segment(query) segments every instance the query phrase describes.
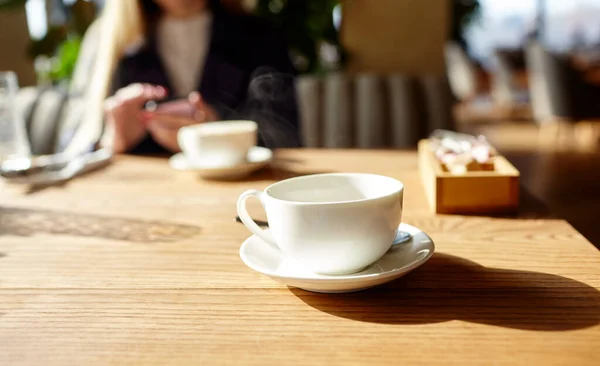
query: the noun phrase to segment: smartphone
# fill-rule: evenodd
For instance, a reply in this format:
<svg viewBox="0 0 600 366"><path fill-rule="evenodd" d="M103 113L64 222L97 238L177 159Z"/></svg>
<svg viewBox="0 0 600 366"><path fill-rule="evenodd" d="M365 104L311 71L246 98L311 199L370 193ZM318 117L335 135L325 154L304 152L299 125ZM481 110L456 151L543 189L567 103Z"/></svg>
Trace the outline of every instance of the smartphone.
<svg viewBox="0 0 600 366"><path fill-rule="evenodd" d="M196 111L194 106L191 105L187 98L174 97L170 97L160 100L155 100L149 101L145 104L144 108L149 111L160 113L175 115L185 117L193 118Z"/></svg>

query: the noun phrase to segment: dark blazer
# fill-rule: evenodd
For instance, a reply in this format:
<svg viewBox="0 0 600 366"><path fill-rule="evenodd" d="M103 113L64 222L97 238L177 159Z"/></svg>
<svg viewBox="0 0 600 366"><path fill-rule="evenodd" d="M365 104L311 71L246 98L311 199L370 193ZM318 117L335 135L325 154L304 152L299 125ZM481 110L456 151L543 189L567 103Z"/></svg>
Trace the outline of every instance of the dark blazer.
<svg viewBox="0 0 600 366"><path fill-rule="evenodd" d="M197 88L205 101L215 108L224 120L247 119L256 121L259 126L259 144L271 148L300 146L297 109L294 85L295 70L290 60L286 45L268 24L257 18L219 11L213 14L211 41L200 83ZM151 35L142 47L135 52L127 55L120 60L111 87L111 95L117 90L132 83L147 83L163 86L171 91L170 83L157 51L155 36ZM131 153L165 153L164 149L149 136L144 141L133 149Z"/></svg>

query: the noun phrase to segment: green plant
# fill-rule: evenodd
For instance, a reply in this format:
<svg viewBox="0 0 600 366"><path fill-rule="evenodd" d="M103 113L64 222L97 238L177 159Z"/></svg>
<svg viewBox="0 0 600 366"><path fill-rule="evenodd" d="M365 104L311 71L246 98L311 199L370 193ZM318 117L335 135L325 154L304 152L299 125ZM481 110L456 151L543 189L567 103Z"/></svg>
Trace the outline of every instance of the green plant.
<svg viewBox="0 0 600 366"><path fill-rule="evenodd" d="M81 37L77 36L74 36L62 42L56 52L56 61L52 66L50 73L50 78L56 81L69 80L73 74L77 61L81 44Z"/></svg>
<svg viewBox="0 0 600 366"><path fill-rule="evenodd" d="M341 57L341 63L343 64L345 57L339 38L339 33L334 24L333 13L336 6L340 5L341 0L258 0L255 11L256 15L269 19L285 38L291 51L295 56L297 66L301 72L316 73L327 71L328 67L320 56L320 50L323 43L331 45L337 49Z"/></svg>
<svg viewBox="0 0 600 366"><path fill-rule="evenodd" d="M70 6L65 8L68 21L64 24L55 25L51 25L43 38L38 40L31 40L28 50L28 54L30 58L35 59L41 56L47 57L51 59L51 69L42 71L45 74L40 76L54 83L60 83L70 80L74 70L79 52L82 37L96 15L95 5L89 1L78 0ZM0 0L0 11L8 11L18 9L22 9L27 0Z"/></svg>

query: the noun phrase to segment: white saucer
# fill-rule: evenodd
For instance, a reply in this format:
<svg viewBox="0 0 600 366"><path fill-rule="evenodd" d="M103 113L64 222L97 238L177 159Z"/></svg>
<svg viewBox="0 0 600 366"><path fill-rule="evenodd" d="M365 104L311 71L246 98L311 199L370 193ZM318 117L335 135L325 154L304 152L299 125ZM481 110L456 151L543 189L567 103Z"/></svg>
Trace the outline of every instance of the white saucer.
<svg viewBox="0 0 600 366"><path fill-rule="evenodd" d="M240 249L240 257L245 264L252 269L286 285L303 289L309 291L323 293L341 293L359 291L385 283L399 278L425 263L434 253L435 247L431 238L418 228L405 224L401 224L399 230L409 232L412 236L411 240L395 245L379 260L364 270L355 274L339 276L320 275L307 270L300 265L292 258L284 256L280 250L269 245L256 236L252 236L243 243Z"/></svg>
<svg viewBox="0 0 600 366"><path fill-rule="evenodd" d="M246 163L230 166L204 166L191 162L183 153L179 153L173 156L169 159L169 164L173 169L185 171L192 171L197 173L202 177L208 179L237 179L245 177L269 164L273 156L273 152L269 149L263 147L255 146L249 150Z"/></svg>

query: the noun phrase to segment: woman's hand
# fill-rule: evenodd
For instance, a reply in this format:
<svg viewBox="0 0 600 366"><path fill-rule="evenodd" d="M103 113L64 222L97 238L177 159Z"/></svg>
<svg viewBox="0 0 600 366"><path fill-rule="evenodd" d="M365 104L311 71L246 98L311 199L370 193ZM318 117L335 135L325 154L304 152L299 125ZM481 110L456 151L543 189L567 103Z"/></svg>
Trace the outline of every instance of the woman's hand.
<svg viewBox="0 0 600 366"><path fill-rule="evenodd" d="M163 87L146 84L133 84L118 90L113 97L108 98L105 102L105 108L108 126L114 131L113 146L114 153L123 153L129 150L143 140L147 133L146 127L144 124L144 115L143 108L145 103L150 100L157 99L164 99L167 95L167 91Z"/></svg>
<svg viewBox="0 0 600 366"><path fill-rule="evenodd" d="M192 116L180 116L173 114L157 112L146 112L143 118L147 121L148 131L152 136L156 142L172 152L179 152L180 150L177 139L178 130L182 127L206 122L219 120L219 115L212 107L203 101L199 93L194 92L189 95L188 100L194 111Z"/></svg>

